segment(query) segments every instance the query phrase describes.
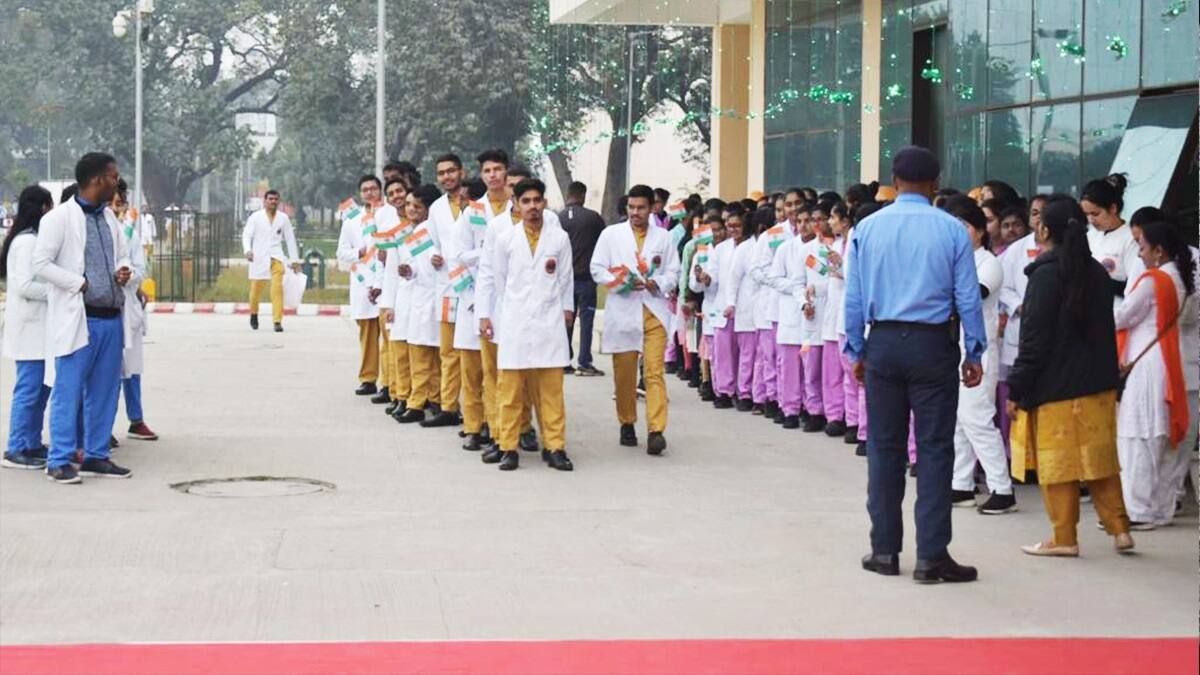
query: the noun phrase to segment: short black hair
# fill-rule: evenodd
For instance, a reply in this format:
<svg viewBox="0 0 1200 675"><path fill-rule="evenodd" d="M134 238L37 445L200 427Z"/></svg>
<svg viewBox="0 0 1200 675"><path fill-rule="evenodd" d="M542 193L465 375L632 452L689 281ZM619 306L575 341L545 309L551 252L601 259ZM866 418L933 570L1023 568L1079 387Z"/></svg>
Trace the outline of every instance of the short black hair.
<svg viewBox="0 0 1200 675"><path fill-rule="evenodd" d="M630 199L635 198L643 198L647 199L649 203L653 203L656 196L656 192L648 186L643 184L638 184L631 187L626 196Z"/></svg>
<svg viewBox="0 0 1200 675"><path fill-rule="evenodd" d="M364 183L372 181L382 190L383 186L382 181L378 177L373 174L365 174L360 177L357 182L357 186L361 191L361 187Z"/></svg>
<svg viewBox="0 0 1200 675"><path fill-rule="evenodd" d="M974 200L965 195L953 195L948 197L941 208L951 215L961 220L982 234L981 241L984 248L990 248L990 239L987 229L987 219L981 207L976 204Z"/></svg>
<svg viewBox="0 0 1200 675"><path fill-rule="evenodd" d="M1012 217L1016 218L1028 229L1028 210L1022 205L1013 204L1005 207L998 215L999 220L1003 221L1008 218Z"/></svg>
<svg viewBox="0 0 1200 675"><path fill-rule="evenodd" d="M422 184L413 189L409 194L415 196L427 208L431 207L432 205L442 194L440 190L437 186L430 184Z"/></svg>
<svg viewBox="0 0 1200 675"><path fill-rule="evenodd" d="M104 173L109 165L116 164L115 158L111 154L96 152L90 152L83 155L78 161L75 168L75 178L78 186L85 187L94 179Z"/></svg>
<svg viewBox="0 0 1200 675"><path fill-rule="evenodd" d="M482 198L487 191L485 183L479 177L475 177L465 181L464 185L467 191L468 198L473 201Z"/></svg>
<svg viewBox="0 0 1200 675"><path fill-rule="evenodd" d="M68 201L78 193L78 183L73 183L64 188L60 196L60 204Z"/></svg>
<svg viewBox="0 0 1200 675"><path fill-rule="evenodd" d="M457 168L461 169L463 166L461 159L457 154L450 152L452 153L445 153L437 157L435 161L435 167L439 164L445 162L452 162Z"/></svg>
<svg viewBox="0 0 1200 675"><path fill-rule="evenodd" d="M567 192L567 197L577 197L581 199L586 198L587 186L583 183L579 181L573 181L568 185Z"/></svg>
<svg viewBox="0 0 1200 675"><path fill-rule="evenodd" d="M394 178L387 181L386 182L383 189L385 196L388 189L394 184L399 184L404 186L407 193L409 189L407 182L402 178ZM386 172L386 166L385 169Z"/></svg>
<svg viewBox="0 0 1200 675"><path fill-rule="evenodd" d="M529 178L533 177L532 171L527 167L523 165L512 165L508 167L508 176L516 176L524 178Z"/></svg>
<svg viewBox="0 0 1200 675"><path fill-rule="evenodd" d="M476 159L480 166L487 162L494 162L499 163L508 168L510 163L509 157L506 151L497 148L486 150L477 155Z"/></svg>
<svg viewBox="0 0 1200 675"><path fill-rule="evenodd" d="M405 167L399 161L393 160L387 163L383 166L382 171L384 173L392 172L405 173Z"/></svg>
<svg viewBox="0 0 1200 675"><path fill-rule="evenodd" d="M407 186L410 190L421 183L421 173L413 163L405 160L391 162L384 167L384 171L393 170L399 171Z"/></svg>
<svg viewBox="0 0 1200 675"><path fill-rule="evenodd" d="M667 190L663 188L654 188L654 193L657 198L660 199L665 203L669 200L671 193Z"/></svg>
<svg viewBox="0 0 1200 675"><path fill-rule="evenodd" d="M747 212L753 212L758 208L758 204L757 200L752 199L748 198L743 198L740 202Z"/></svg>
<svg viewBox="0 0 1200 675"><path fill-rule="evenodd" d="M530 177L525 177L514 186L513 191L514 199L518 199L526 192L533 190L537 190L542 197L545 198L545 186L544 182L536 178Z"/></svg>
<svg viewBox="0 0 1200 675"><path fill-rule="evenodd" d="M264 194L264 199L272 195L279 197L281 196L279 191L275 189L268 189Z"/></svg>
<svg viewBox="0 0 1200 675"><path fill-rule="evenodd" d="M127 181L123 178L119 178L118 181L116 191L123 199L127 200L128 189L128 185Z"/></svg>
<svg viewBox="0 0 1200 675"><path fill-rule="evenodd" d="M725 209L726 202L718 198L710 198L703 203L703 207L705 211L717 210L719 211Z"/></svg>
<svg viewBox="0 0 1200 675"><path fill-rule="evenodd" d="M739 201L735 201L728 204L725 208L725 218L737 218L742 219L746 214L746 209Z"/></svg>

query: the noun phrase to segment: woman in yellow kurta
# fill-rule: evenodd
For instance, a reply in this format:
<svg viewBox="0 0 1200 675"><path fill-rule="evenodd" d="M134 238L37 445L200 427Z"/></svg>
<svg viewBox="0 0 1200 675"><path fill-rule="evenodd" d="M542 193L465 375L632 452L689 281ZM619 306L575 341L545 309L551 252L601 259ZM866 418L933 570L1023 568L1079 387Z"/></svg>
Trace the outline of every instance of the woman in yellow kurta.
<svg viewBox="0 0 1200 675"><path fill-rule="evenodd" d="M1116 450L1116 401L1119 381L1111 290L1105 269L1091 257L1086 238L1086 217L1073 198L1056 194L1047 200L1035 235L1044 252L1024 270L1029 279L1023 303L1018 356L1008 375L1009 411L1014 420L1012 431L1013 476L1023 481L1032 458L1053 532L1051 539L1021 548L1028 555L1078 557L1079 481L1088 482L1094 504L1105 530L1113 536L1117 551L1130 551L1134 545L1122 496L1120 473Z"/></svg>

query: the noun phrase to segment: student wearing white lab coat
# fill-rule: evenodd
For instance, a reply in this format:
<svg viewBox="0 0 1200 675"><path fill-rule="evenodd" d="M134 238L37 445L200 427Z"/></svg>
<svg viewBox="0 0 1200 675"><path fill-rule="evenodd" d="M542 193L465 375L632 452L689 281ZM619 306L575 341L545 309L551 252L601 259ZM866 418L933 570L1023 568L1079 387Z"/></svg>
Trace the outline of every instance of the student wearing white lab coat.
<svg viewBox="0 0 1200 675"><path fill-rule="evenodd" d="M157 235L155 218L152 213L148 213L149 204L144 204L143 207L148 211L143 213L138 218L138 232L143 250L144 255L148 260L152 254Z"/></svg>
<svg viewBox="0 0 1200 675"><path fill-rule="evenodd" d="M738 246L746 240L744 233L747 227L745 211L739 204L734 203L726 210L725 219L726 239L715 248L709 262L706 279L703 285L706 305L709 301L708 295L714 292L716 304L712 307L717 316L713 317L713 353L712 360L714 399L713 404L715 408L722 409L732 408L736 385L738 354L738 345L735 335L735 320L730 306L736 307L736 297L731 281L735 256Z"/></svg>
<svg viewBox="0 0 1200 675"><path fill-rule="evenodd" d="M129 342L129 325L122 319L123 285L141 283L132 265L117 217L105 206L116 192L119 176L115 159L103 153L88 153L75 166L79 193L47 214L41 221L33 261L33 273L47 284L47 359L54 357L54 373L46 375L53 388L50 403L51 448L47 462L47 476L57 483L79 483L79 475L125 478L133 473L109 460L109 442L117 407L123 345ZM77 421L81 406L84 413L84 459L78 472L69 464L77 446Z"/></svg>
<svg viewBox="0 0 1200 675"><path fill-rule="evenodd" d="M729 273L723 280L728 291L725 297L725 313L732 318L737 354L735 389L736 407L738 411L749 412L753 409L752 393L757 341L757 331L755 316L757 284L750 275L756 251L757 234L751 213L747 213L744 218L745 238L735 249Z"/></svg>
<svg viewBox="0 0 1200 675"><path fill-rule="evenodd" d="M147 330L147 313L145 309L145 297L140 289L127 283L123 289L125 296L123 311L124 322L128 324L130 340L124 346L122 364L122 387L129 426L127 437L135 440L156 441L158 437L145 422L142 401L142 375L144 367L143 343ZM141 278L146 278L146 260L139 233L127 201L127 185L122 178L110 207L121 223L123 236L130 254L134 272Z"/></svg>
<svg viewBox="0 0 1200 675"><path fill-rule="evenodd" d="M446 153L435 160L436 180L443 193L430 207L429 228L439 253L431 258L439 286L435 311L439 331L440 411L420 423L426 427L456 426L463 421L459 409L459 400L462 386L460 357L454 343L459 297L449 276L451 272L463 274L453 262L457 257L456 225L466 203L462 193L463 166L460 158L455 153Z"/></svg>
<svg viewBox="0 0 1200 675"><path fill-rule="evenodd" d="M828 270L825 300L819 330L822 344L821 353L821 395L826 421L825 434L832 437L841 437L846 433L845 414L845 392L843 382L843 368L837 326L839 309L844 310L845 283L843 265L845 261L846 243L841 234L846 226L844 205L839 202L822 201L813 212L813 218L819 220L825 236L829 238ZM835 212L843 215L835 217Z"/></svg>
<svg viewBox="0 0 1200 675"><path fill-rule="evenodd" d="M793 225L787 220L774 223L775 215L772 211L762 218L770 217L767 229L758 237L750 270L750 276L758 288L755 298L754 316L756 331L756 359L754 368L753 401L768 419L783 421L778 402L778 356L776 346L776 334L779 317L779 292L772 287L770 279L772 265L779 249L794 237Z"/></svg>
<svg viewBox="0 0 1200 675"><path fill-rule="evenodd" d="M382 293L381 266L370 233L375 210L382 205L382 185L379 179L371 174L359 179L359 192L364 206L354 205L344 213L337 248L338 265L350 272L350 287L349 292L350 318L356 321L359 329L360 362L358 377L360 385L354 394L362 396L377 394L376 380L379 375L379 309L377 298Z"/></svg>
<svg viewBox="0 0 1200 675"><path fill-rule="evenodd" d="M768 282L779 294L779 319L776 331L776 347L779 352L778 391L780 409L784 417L783 425L784 429L797 429L800 425L800 415L804 405L804 387L802 364L802 350L806 333L804 315L802 307L806 301L804 291L805 268L800 253L806 244L800 236L795 236L780 247L773 260Z"/></svg>
<svg viewBox="0 0 1200 675"><path fill-rule="evenodd" d="M803 287L804 336L802 352L805 396L804 407L810 416L802 428L807 432L824 431L828 420L823 385L823 352L824 344L823 331L827 306L829 279L834 267L832 263L834 239L829 234L827 220L817 217L818 212L814 210L813 229L816 236L801 247L793 249L792 254L799 257L797 263L804 266Z"/></svg>
<svg viewBox="0 0 1200 675"><path fill-rule="evenodd" d="M995 515L1012 512L1017 509L1003 440L995 424L996 404L995 398L999 372L999 358L997 340L999 317L999 292L1004 282L1003 268L1000 262L987 248L987 219L984 213L969 197L951 197L943 208L966 225L974 250L974 257L982 298L982 307L987 346L982 359L983 379L979 387L960 385L954 446L955 450L952 489L952 502L954 506L976 507L975 466L977 460L983 466L991 496L979 509L980 514Z"/></svg>
<svg viewBox="0 0 1200 675"><path fill-rule="evenodd" d="M1184 301L1195 292L1195 270L1191 252L1172 226L1162 222L1143 225L1140 252L1147 270L1135 283L1116 312L1118 358L1125 368L1132 364L1117 411L1117 447L1121 470L1121 483L1131 529L1146 530L1170 523L1175 513L1176 490L1163 466L1175 464L1175 455L1193 422L1188 407L1178 322Z"/></svg>
<svg viewBox="0 0 1200 675"><path fill-rule="evenodd" d="M1124 207L1123 196L1127 181L1123 174L1113 174L1103 179L1092 180L1085 185L1081 195L1080 204L1089 221L1088 241L1093 257L1101 263L1109 274L1115 307L1119 305L1126 291L1128 280L1138 278L1144 269L1130 226L1120 216Z"/></svg>
<svg viewBox="0 0 1200 675"><path fill-rule="evenodd" d="M7 444L0 467L34 470L45 469L47 452L42 439L45 410L51 391L45 383L47 285L33 275L33 259L39 224L44 214L50 211L53 201L49 192L36 184L23 189L18 199L19 209L14 224L6 236L0 256L0 278L6 279L7 297L4 310L3 355L15 361L15 384L12 394Z"/></svg>
<svg viewBox="0 0 1200 675"><path fill-rule="evenodd" d="M668 399L665 380L665 364L661 356L665 351L672 314L668 301L678 282L679 272L678 253L667 230L650 226L650 216L655 197L654 189L644 185L635 185L629 190L627 207L628 221L607 227L597 240L589 267L593 280L609 288L603 322L601 352L612 354L617 415L620 426L619 443L625 446L636 446L638 360L641 354L652 355L644 361L647 428L647 453L658 456L666 449L665 431L668 420Z"/></svg>
<svg viewBox="0 0 1200 675"><path fill-rule="evenodd" d="M450 291L457 294L457 314L454 326L453 346L458 353L462 385L463 449L471 451L483 450L493 444L492 429L497 429L493 399L484 396L484 376L480 337L475 312L476 293L475 287L488 221L497 215L490 201L485 199L486 187L481 180L476 179L467 184L467 203L454 226L455 256L450 262ZM507 209L507 196L500 208Z"/></svg>
<svg viewBox="0 0 1200 675"><path fill-rule="evenodd" d="M548 228L543 220L545 186L539 179L526 178L513 187L513 195L523 223L496 240L492 261L493 283L507 303L500 311L498 327L488 318L480 318L480 334L499 336L498 349L500 420L498 445L483 454L484 463L499 463L500 470L515 470L519 463L518 447L527 400L533 400L544 446L542 458L553 469L570 472L574 466L565 451L566 416L563 389L563 369L570 361L568 340L565 330L573 315L574 303L572 257L569 237L561 227Z"/></svg>
<svg viewBox="0 0 1200 675"><path fill-rule="evenodd" d="M712 274L715 264L715 250L724 241L726 236L723 218L718 213L706 217L705 226L711 231L712 241L699 243L694 250L691 261L692 267L687 274L687 287L692 293L703 295L699 311L700 333L698 351L701 362L702 381L699 388L701 401L714 401L716 397L713 385L714 373L713 356L715 327L719 324L724 326L725 320L719 308L718 288Z"/></svg>
<svg viewBox="0 0 1200 675"><path fill-rule="evenodd" d="M385 411L390 417L397 418L407 410L407 400L411 392L411 377L406 330L408 313L408 281L400 277L398 270L399 249L411 230L411 222L406 216L408 189L407 185L402 179L391 179L385 185L386 206L380 209L379 219L385 224L382 232L391 234L378 241L376 245L385 256L381 281L382 290L377 302L380 308L380 332L387 342L387 369L391 375L386 384L391 401ZM394 225L385 225L394 220Z"/></svg>
<svg viewBox="0 0 1200 675"><path fill-rule="evenodd" d="M293 227L287 214L279 211L280 193L275 190L268 190L264 196L264 208L253 213L247 220L242 233L243 251L249 263L248 277L250 281L249 301L250 305L250 326L256 331L258 327L258 311L263 288L269 284L269 291L272 307L272 316L275 332L282 332L283 304L283 278L286 265L291 265L294 270L298 270L300 263L299 250L295 239ZM285 255L284 242L288 247Z"/></svg>

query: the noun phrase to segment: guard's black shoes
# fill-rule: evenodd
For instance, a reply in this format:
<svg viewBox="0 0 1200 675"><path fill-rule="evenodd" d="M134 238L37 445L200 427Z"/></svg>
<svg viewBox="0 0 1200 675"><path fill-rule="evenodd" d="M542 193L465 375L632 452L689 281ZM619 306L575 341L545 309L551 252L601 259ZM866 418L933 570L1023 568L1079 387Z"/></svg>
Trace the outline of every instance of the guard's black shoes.
<svg viewBox="0 0 1200 675"><path fill-rule="evenodd" d="M393 417L398 423L405 424L417 423L422 422L425 418L424 412L418 408L410 408L399 414Z"/></svg>
<svg viewBox="0 0 1200 675"><path fill-rule="evenodd" d="M714 397L713 404L714 408L719 409L729 409L735 407L732 400L729 396L723 395Z"/></svg>
<svg viewBox="0 0 1200 675"><path fill-rule="evenodd" d="M481 456L482 463L492 464L500 462L504 455L507 454L494 445L493 447L483 452Z"/></svg>
<svg viewBox="0 0 1200 675"><path fill-rule="evenodd" d="M620 426L619 441L620 445L630 447L636 447L638 444L635 428L632 424L624 424Z"/></svg>
<svg viewBox="0 0 1200 675"><path fill-rule="evenodd" d="M651 455L661 455L668 445L662 432L648 432L647 453Z"/></svg>
<svg viewBox="0 0 1200 675"><path fill-rule="evenodd" d="M465 437L462 447L463 450L472 451L479 451L488 446L482 440L481 435L476 433L468 433Z"/></svg>
<svg viewBox="0 0 1200 675"><path fill-rule="evenodd" d="M867 457L867 445L865 441L862 442L859 442L856 448L855 455L859 457Z"/></svg>
<svg viewBox="0 0 1200 675"><path fill-rule="evenodd" d="M923 560L918 559L913 575L914 580L919 583L928 584L943 582L958 583L975 581L978 576L977 568L961 565L954 561L948 554L944 558L935 561Z"/></svg>
<svg viewBox="0 0 1200 675"><path fill-rule="evenodd" d="M895 576L899 575L899 560L897 554L869 554L862 559L862 566L864 570L887 576Z"/></svg>
<svg viewBox="0 0 1200 675"><path fill-rule="evenodd" d="M274 324L274 332L279 333L285 332L284 331L282 324L278 322L277 322L275 323Z"/></svg>
<svg viewBox="0 0 1200 675"><path fill-rule="evenodd" d="M442 411L426 419L420 423L422 427L430 428L454 426L461 423L461 418L457 412L452 412Z"/></svg>
<svg viewBox="0 0 1200 675"><path fill-rule="evenodd" d="M258 316L255 314L250 314L250 325L253 330L258 330L259 326Z"/></svg>
<svg viewBox="0 0 1200 675"><path fill-rule="evenodd" d="M559 471L573 471L573 464L564 451L559 450L557 451L549 451L544 453L545 460L548 466Z"/></svg>
<svg viewBox="0 0 1200 675"><path fill-rule="evenodd" d="M531 429L520 434L518 445L521 450L528 452L536 452L539 450L539 446L537 434L535 430Z"/></svg>
<svg viewBox="0 0 1200 675"><path fill-rule="evenodd" d="M843 437L846 432L846 426L843 420L834 420L828 423L824 431L827 436L834 437Z"/></svg>
<svg viewBox="0 0 1200 675"><path fill-rule="evenodd" d="M375 395L370 399L371 403L381 405L390 403L392 400L389 392L389 388L385 386Z"/></svg>
<svg viewBox="0 0 1200 675"><path fill-rule="evenodd" d="M502 471L509 471L516 470L519 465L519 453L515 451L502 452L503 457L500 460L498 468Z"/></svg>
<svg viewBox="0 0 1200 675"><path fill-rule="evenodd" d="M804 424L803 431L812 433L822 431L826 426L826 418L822 415L810 415L808 419Z"/></svg>
<svg viewBox="0 0 1200 675"><path fill-rule="evenodd" d="M800 427L800 421L798 415L787 415L782 423L782 427L785 429L796 429Z"/></svg>
<svg viewBox="0 0 1200 675"><path fill-rule="evenodd" d="M364 382L355 390L355 394L359 396L369 396L377 393L377 388L374 382Z"/></svg>
<svg viewBox="0 0 1200 675"><path fill-rule="evenodd" d="M856 445L858 442L858 426L847 426L844 435L844 442L848 445Z"/></svg>

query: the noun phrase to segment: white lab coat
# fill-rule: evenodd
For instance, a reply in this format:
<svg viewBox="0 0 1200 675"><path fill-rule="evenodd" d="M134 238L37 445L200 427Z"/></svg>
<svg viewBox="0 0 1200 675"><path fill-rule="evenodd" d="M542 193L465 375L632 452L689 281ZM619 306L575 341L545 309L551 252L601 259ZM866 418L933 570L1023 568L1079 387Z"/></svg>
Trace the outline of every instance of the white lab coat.
<svg viewBox="0 0 1200 675"><path fill-rule="evenodd" d="M568 338L565 329L565 311L574 311L572 252L569 237L561 227L549 228L544 225L533 253L523 227L512 228L496 241L492 263L495 287L506 300L499 325L497 367L505 370L538 368L565 367L570 361Z"/></svg>
<svg viewBox="0 0 1200 675"><path fill-rule="evenodd" d="M377 255L373 254L363 261L359 261L359 250L373 248L373 242L369 234L364 233L364 220L366 214L365 207L358 217L343 220L336 252L339 268L350 272L350 287L349 292L350 318L357 320L367 320L377 318L379 314L379 305L370 301L370 288L382 288L382 265L379 264Z"/></svg>
<svg viewBox="0 0 1200 675"><path fill-rule="evenodd" d="M754 261L756 238L748 238L736 246L728 273L723 280L726 285L725 308L734 307L734 332L756 332L755 313L757 284L748 273Z"/></svg>
<svg viewBox="0 0 1200 675"><path fill-rule="evenodd" d="M756 240L754 258L750 268L750 275L757 287L754 317L757 329L771 329L779 320L779 293L770 282L772 266L779 250L795 236L790 221L784 221L771 228L767 233ZM774 241L778 241L782 236L782 243L772 249L770 244Z"/></svg>
<svg viewBox="0 0 1200 675"><path fill-rule="evenodd" d="M7 256L7 300L4 313L3 355L14 360L44 360L46 347L47 285L33 275L33 257L38 235L31 230L26 230L13 239Z"/></svg>
<svg viewBox="0 0 1200 675"><path fill-rule="evenodd" d="M606 302L600 349L601 353L641 352L644 346L644 323L643 306L650 311L666 330L672 325L672 315L667 299L676 288L679 276L679 262L677 249L672 244L670 234L661 228L648 226L641 250L642 260L653 269L650 278L658 287L656 294L649 290L633 291L623 294L609 293ZM623 265L640 275L636 239L630 222L626 221L608 227L602 232L595 246L589 267L592 278L597 284L606 285L616 279L610 268Z"/></svg>
<svg viewBox="0 0 1200 675"><path fill-rule="evenodd" d="M485 198L477 202L469 202L454 225L455 257L450 261L452 269L462 265L476 281L458 294L459 298L454 337L454 349L476 351L481 349L478 323L475 310L477 284L480 273L480 267L489 222L502 213L508 214L507 204L501 212L494 211L490 201Z"/></svg>
<svg viewBox="0 0 1200 675"><path fill-rule="evenodd" d="M822 317L821 330L821 339L826 342L837 342L839 333L838 328L838 320L839 314L844 314L844 306L845 284L843 266L846 259L847 252L845 238L838 236L829 246L840 258L840 264L832 266L827 279L827 294L824 313ZM844 317L842 331L844 333Z"/></svg>
<svg viewBox="0 0 1200 675"><path fill-rule="evenodd" d="M998 297L999 305L1009 317L999 352L1000 363L1010 367L1016 360L1018 353L1021 316L1013 312L1022 305L1028 280L1025 269L1041 253L1034 234L1030 233L1007 248L1002 254L1000 259L1002 267L1003 281Z"/></svg>
<svg viewBox="0 0 1200 675"><path fill-rule="evenodd" d="M74 353L88 344L89 337L81 287L84 282L86 230L86 217L76 200L72 199L59 205L45 215L41 221L33 258L33 271L37 278L47 283L46 348L46 385L53 386L53 358ZM132 273L128 285L134 288L140 287L141 275L132 267L126 240L121 231L120 223L110 209L105 209L104 213L113 242L114 269L129 267ZM131 340L130 325L123 312L123 338L127 345Z"/></svg>
<svg viewBox="0 0 1200 675"><path fill-rule="evenodd" d="M273 223L263 208L252 214L247 220L242 233L243 253L253 253L254 260L250 262L248 278L252 280L267 280L271 279L270 268L272 259L279 260L285 265L300 261L299 250L295 239L293 227L287 214L277 210ZM284 241L287 246L287 255L284 251Z"/></svg>
<svg viewBox="0 0 1200 675"><path fill-rule="evenodd" d="M518 222L512 216L511 211L506 211L498 214L489 222L484 235L484 239L478 265L479 274L476 278L475 305L476 323L479 319L488 318L492 322L493 336L492 341L498 344L500 337L500 323L502 319L504 300L503 289L496 284L493 266L496 247L500 240L517 228ZM543 231L551 229L562 229L556 214L546 209L543 213Z"/></svg>
<svg viewBox="0 0 1200 675"><path fill-rule="evenodd" d="M772 269L769 281L774 289L779 293L779 319L776 335L776 344L797 346L805 344L805 320L802 307L805 303L805 278L806 270L801 252L805 250L806 245L800 237L795 237L779 248L772 264Z"/></svg>
<svg viewBox="0 0 1200 675"><path fill-rule="evenodd" d="M440 297L457 298L458 294L453 292L448 275L453 266L451 262L456 258L458 246L455 230L457 220L454 216L449 201L449 194L442 194L431 206L429 210L429 227L436 245L446 262L441 268L436 271L440 288ZM457 311L447 317L450 322L455 322L457 318Z"/></svg>
<svg viewBox="0 0 1200 675"><path fill-rule="evenodd" d="M140 375L144 369L144 360L143 347L144 337L148 332L148 315L137 295L138 286L128 282L123 289L124 295L123 316L129 327L129 337L124 344L122 364L122 378L127 379L133 375ZM138 228L129 226L130 237L127 242L132 268L139 278L146 278L146 260Z"/></svg>
<svg viewBox="0 0 1200 675"><path fill-rule="evenodd" d="M387 242L400 242L400 247L390 248L380 276L381 292L377 302L380 309L389 309L393 311L392 321L387 324L388 338L390 342L407 341L407 321L409 305L409 281L399 276L398 270L400 254L399 248L403 246L403 238L412 231L405 222L405 226ZM380 208L376 215L377 227L383 231L388 231L402 221L395 208L389 204Z"/></svg>
<svg viewBox="0 0 1200 675"><path fill-rule="evenodd" d="M156 239L156 223L153 215L149 213L143 213L139 219L139 238L143 245L152 245Z"/></svg>
<svg viewBox="0 0 1200 675"><path fill-rule="evenodd" d="M689 277L689 287L694 293L704 293L702 305L702 335L713 336L716 329L724 327L728 321L723 313L727 305L724 299L724 289L721 278L721 270L727 266L723 262L727 257L731 262L736 249L736 242L730 238L711 248L708 261L700 266L710 278L710 283L706 285L699 282L693 272Z"/></svg>
<svg viewBox="0 0 1200 675"><path fill-rule="evenodd" d="M441 299L441 278L431 261L432 257L440 254L440 249L435 245L413 256L408 243L394 250L387 256L389 260L396 254L398 264L407 264L412 271L409 278L407 323L403 330L408 344L431 347L440 347L440 327L439 314ZM431 238L430 221L426 220L415 227L411 236L418 237L424 232Z"/></svg>
<svg viewBox="0 0 1200 675"><path fill-rule="evenodd" d="M814 308L813 319L803 318L804 346L821 346L824 341L823 333L825 317L827 309L829 278L831 269L827 264L823 266L821 262L828 259L828 253L833 250L830 246L821 241L819 237L815 237L792 251L792 255L799 259L794 262L803 267L804 273L801 277L803 285L798 296L793 288L793 296L798 298L801 306L805 305L805 299L809 286L814 290L811 302Z"/></svg>

